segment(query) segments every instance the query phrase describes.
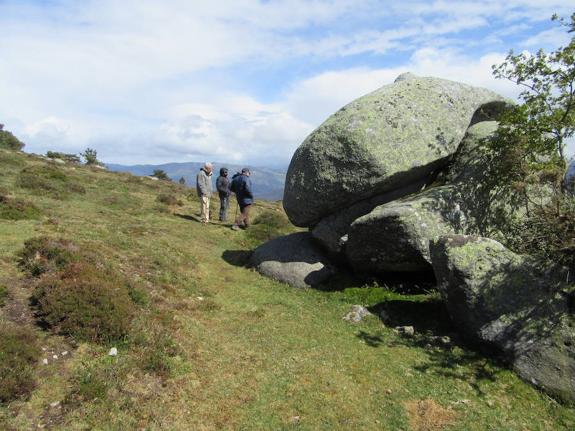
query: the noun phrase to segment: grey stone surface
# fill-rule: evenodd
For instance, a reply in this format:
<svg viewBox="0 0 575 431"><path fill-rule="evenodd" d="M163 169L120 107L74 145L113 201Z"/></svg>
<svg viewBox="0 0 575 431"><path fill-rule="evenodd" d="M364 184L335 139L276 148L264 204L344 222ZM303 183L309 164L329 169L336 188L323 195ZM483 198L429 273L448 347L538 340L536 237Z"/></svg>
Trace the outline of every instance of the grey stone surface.
<svg viewBox="0 0 575 431"><path fill-rule="evenodd" d="M288 284L295 287L310 287L320 284L336 273L336 269L328 260L323 252L314 241L309 232L299 232L271 240L258 247L251 256L250 263L255 269L263 275Z"/></svg>
<svg viewBox="0 0 575 431"><path fill-rule="evenodd" d="M372 211L354 221L349 229L346 253L349 261L356 271L378 273L392 271L414 271L431 269L430 264L429 244L443 235L451 233L469 233L494 234L497 230L497 223L513 215L514 211L503 198L493 196L493 192L482 176L488 168L489 160L479 149L479 145L482 140L490 137L497 128L497 122L492 121L478 123L470 127L451 165L448 176L449 184L428 189L408 197L375 207Z"/></svg>
<svg viewBox="0 0 575 431"><path fill-rule="evenodd" d="M434 170L444 165L455 152L469 125L482 120L506 106L505 99L488 90L437 78L410 76L360 98L340 109L309 135L294 154L287 173L283 202L287 215L294 224L300 226L313 226L323 218L359 201L409 185L417 181L432 181Z"/></svg>
<svg viewBox="0 0 575 431"><path fill-rule="evenodd" d="M451 235L440 238L431 245L431 255L438 286L452 320L463 337L477 343L487 351L502 355L522 378L564 401L575 402L575 319L573 314L575 287L564 284L567 270L557 267L542 271L530 258L516 255L494 240L473 236Z"/></svg>

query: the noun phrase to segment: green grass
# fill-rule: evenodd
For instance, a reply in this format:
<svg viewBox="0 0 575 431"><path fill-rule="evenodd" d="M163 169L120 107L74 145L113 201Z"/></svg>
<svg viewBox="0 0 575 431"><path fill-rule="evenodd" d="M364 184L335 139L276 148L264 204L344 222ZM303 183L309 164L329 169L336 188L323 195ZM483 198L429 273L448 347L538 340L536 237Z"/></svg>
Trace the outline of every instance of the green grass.
<svg viewBox="0 0 575 431"><path fill-rule="evenodd" d="M402 296L398 291L356 281L350 275L318 290L294 289L265 278L243 266L251 249L275 230L294 230L276 221L280 208L270 203L255 204L253 218L263 220L260 230L233 232L228 225L216 223L204 226L197 222L200 203L177 185L79 167L68 175L85 188L85 194L70 193L66 201L25 188L18 192L20 198L29 200L58 223L39 220L0 221L0 281L17 275L17 254L27 240L40 237L69 240L80 247L89 247L106 268L126 279L128 296L138 309L123 339L108 343L81 342L74 346L69 337L34 328L42 346L68 346L72 354L46 365L34 365L32 374L38 384L28 399L20 399L0 408L0 429L31 429L43 424L58 430L98 429L103 430L217 430L348 430L413 430L414 405L423 402L436 407L419 417L430 428L436 417L452 417L448 430L575 430L575 410L559 404L520 380L514 373L459 345L440 346L428 341L435 336L452 334L443 309L435 294L416 293ZM0 187L13 190L21 170L31 166L44 166L46 162L24 155L0 153L0 166L9 159ZM373 314L357 325L341 320L352 304L367 305ZM157 210L159 194L173 195L185 205ZM403 337L392 327L410 324L417 328L415 337ZM117 357L107 356L111 346L119 348ZM54 401L62 401L62 410L49 408ZM382 310L387 318L382 321L378 316Z"/></svg>

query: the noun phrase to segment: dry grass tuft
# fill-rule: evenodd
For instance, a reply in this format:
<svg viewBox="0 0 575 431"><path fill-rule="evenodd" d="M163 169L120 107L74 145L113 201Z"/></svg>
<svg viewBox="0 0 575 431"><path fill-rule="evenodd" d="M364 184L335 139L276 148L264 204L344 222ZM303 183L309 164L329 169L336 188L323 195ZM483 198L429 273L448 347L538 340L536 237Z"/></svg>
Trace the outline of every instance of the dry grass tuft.
<svg viewBox="0 0 575 431"><path fill-rule="evenodd" d="M456 414L453 410L444 408L437 403L432 399L427 399L423 400L417 400L407 401L405 404L405 408L409 419L410 425L412 431L435 431L442 430L449 425L454 423L456 418Z"/></svg>

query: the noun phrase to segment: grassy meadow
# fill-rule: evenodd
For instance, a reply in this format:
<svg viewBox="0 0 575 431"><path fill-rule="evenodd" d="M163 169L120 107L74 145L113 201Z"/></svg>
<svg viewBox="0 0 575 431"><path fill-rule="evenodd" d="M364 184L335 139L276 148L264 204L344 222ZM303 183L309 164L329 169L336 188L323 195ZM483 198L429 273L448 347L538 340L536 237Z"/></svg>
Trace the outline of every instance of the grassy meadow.
<svg viewBox="0 0 575 431"><path fill-rule="evenodd" d="M575 430L575 409L560 404L520 380L515 374L458 343L435 292L402 295L374 282L359 281L348 274L319 289L295 289L263 277L245 266L251 250L268 238L291 231L279 203L257 202L253 212L254 225L249 231L232 231L229 224L200 225L195 191L176 184L75 165L57 165L31 155L0 149L0 378L0 429L7 430L434 430ZM354 303L368 306L374 314L356 325L342 319ZM415 336L396 333L395 326L414 325ZM217 199L212 200L213 215L217 212ZM117 356L107 354L115 346Z"/></svg>

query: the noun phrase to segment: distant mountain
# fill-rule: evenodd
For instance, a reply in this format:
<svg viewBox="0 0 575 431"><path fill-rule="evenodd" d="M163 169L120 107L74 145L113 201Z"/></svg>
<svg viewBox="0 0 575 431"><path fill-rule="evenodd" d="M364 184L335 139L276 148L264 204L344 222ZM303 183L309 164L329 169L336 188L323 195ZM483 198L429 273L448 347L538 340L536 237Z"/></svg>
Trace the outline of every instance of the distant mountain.
<svg viewBox="0 0 575 431"><path fill-rule="evenodd" d="M155 169L162 169L173 181L177 181L182 177L186 180L186 184L190 187L195 187L196 176L203 164L199 162L188 162L186 163L171 163L156 165L132 165L106 164L107 168L112 171L121 172L128 172L140 176L144 176L151 175ZM275 200L282 200L287 169L278 168L256 167L249 166L255 195L256 199ZM215 181L219 173L220 168L224 167L228 168L230 177L236 172L241 171L243 166L233 164L221 163L214 163L214 169L213 182L215 191Z"/></svg>

